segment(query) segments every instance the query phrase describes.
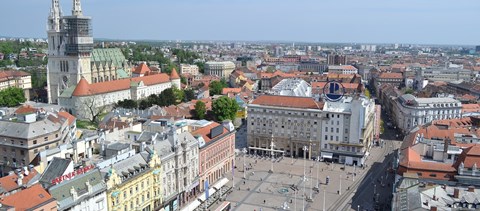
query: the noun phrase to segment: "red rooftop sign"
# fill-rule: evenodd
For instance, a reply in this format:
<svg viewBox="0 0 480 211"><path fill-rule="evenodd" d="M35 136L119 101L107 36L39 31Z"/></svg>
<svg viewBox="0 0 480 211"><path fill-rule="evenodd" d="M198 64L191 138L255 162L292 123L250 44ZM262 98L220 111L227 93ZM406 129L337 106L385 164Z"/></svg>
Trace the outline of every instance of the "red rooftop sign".
<svg viewBox="0 0 480 211"><path fill-rule="evenodd" d="M94 165L90 165L79 169L69 173L68 174L57 177L52 180L52 184L55 185L60 183L65 180L68 180L73 178L77 175L80 175L85 173L95 168L95 166Z"/></svg>

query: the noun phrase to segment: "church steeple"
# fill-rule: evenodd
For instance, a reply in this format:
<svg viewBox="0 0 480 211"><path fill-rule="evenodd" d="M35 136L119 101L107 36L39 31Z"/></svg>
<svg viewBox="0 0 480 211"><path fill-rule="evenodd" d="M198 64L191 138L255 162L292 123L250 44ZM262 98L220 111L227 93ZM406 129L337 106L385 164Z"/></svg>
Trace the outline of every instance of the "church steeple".
<svg viewBox="0 0 480 211"><path fill-rule="evenodd" d="M61 11L59 3L59 0L52 0L51 11L50 10L49 23L49 30L58 31L60 30L60 23Z"/></svg>
<svg viewBox="0 0 480 211"><path fill-rule="evenodd" d="M80 0L73 0L73 4L72 15L75 16L82 16L81 2Z"/></svg>

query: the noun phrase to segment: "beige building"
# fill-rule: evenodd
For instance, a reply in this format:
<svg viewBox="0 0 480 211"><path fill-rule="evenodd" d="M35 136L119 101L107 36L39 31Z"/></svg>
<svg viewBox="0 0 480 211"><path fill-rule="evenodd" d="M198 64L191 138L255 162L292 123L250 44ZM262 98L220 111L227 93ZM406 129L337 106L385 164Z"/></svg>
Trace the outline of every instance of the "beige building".
<svg viewBox="0 0 480 211"><path fill-rule="evenodd" d="M27 72L21 71L11 70L7 70L9 71L0 71L0 91L9 87L13 87L20 88L24 90L25 98L28 100L30 96L30 93L29 93L32 88L31 76Z"/></svg>
<svg viewBox="0 0 480 211"><path fill-rule="evenodd" d="M184 74L199 75L199 67L197 65L181 64L180 67L180 74Z"/></svg>
<svg viewBox="0 0 480 211"><path fill-rule="evenodd" d="M229 61L218 62L212 61L210 61L205 63L205 74L208 75L213 75L217 76L221 78L228 79L230 75L234 70L235 69L235 65L233 62Z"/></svg>
<svg viewBox="0 0 480 211"><path fill-rule="evenodd" d="M288 156L303 157L304 153L303 147L307 146L308 150L305 155L308 158L320 155L320 146L322 139L321 125L324 118L322 115L323 104L316 102L313 98L307 97L275 96L271 95L263 95L254 100L248 107L248 113L247 140L250 153L266 155L270 155L270 149L274 149L275 154L280 156L284 154ZM272 141L275 144L271 146Z"/></svg>
<svg viewBox="0 0 480 211"><path fill-rule="evenodd" d="M0 174L5 174L12 170L28 165L37 157L38 153L71 141L72 135L76 128L75 117L65 112L60 112L56 113L35 113L17 114L15 119L7 120L0 120L0 155L2 156L0 159Z"/></svg>

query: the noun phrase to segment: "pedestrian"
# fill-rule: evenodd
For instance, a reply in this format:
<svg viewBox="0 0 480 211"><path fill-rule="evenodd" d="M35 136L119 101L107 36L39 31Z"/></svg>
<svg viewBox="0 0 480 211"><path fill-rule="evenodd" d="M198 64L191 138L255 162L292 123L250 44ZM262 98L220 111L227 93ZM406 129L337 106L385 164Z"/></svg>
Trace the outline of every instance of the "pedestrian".
<svg viewBox="0 0 480 211"><path fill-rule="evenodd" d="M264 200L264 205L266 202L266 200Z"/></svg>
<svg viewBox="0 0 480 211"><path fill-rule="evenodd" d="M243 182L244 186L245 184L245 179Z"/></svg>

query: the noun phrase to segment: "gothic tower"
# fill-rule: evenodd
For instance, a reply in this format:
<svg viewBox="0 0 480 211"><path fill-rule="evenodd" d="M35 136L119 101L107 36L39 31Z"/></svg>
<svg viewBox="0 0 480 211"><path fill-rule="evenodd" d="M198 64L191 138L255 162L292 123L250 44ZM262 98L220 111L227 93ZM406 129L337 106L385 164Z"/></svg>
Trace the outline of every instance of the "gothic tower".
<svg viewBox="0 0 480 211"><path fill-rule="evenodd" d="M57 103L59 95L66 89L77 84L79 80L83 77L91 84L91 56L93 49L93 42L91 22L91 17L83 16L80 0L73 0L72 16L63 16L59 4L59 0L52 0L52 6L48 21L48 27L47 31L48 37L48 61L47 72L48 94L49 103Z"/></svg>

